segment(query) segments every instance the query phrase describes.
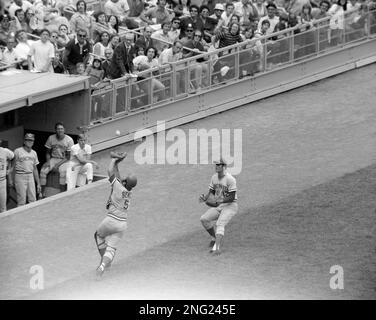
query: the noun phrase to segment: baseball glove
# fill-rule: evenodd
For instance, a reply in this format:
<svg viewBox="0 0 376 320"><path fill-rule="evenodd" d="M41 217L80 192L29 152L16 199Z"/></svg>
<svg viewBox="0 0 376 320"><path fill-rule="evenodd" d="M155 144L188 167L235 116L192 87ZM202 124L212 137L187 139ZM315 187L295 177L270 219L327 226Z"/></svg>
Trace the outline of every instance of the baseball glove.
<svg viewBox="0 0 376 320"><path fill-rule="evenodd" d="M213 194L210 194L206 201L205 200L205 204L211 207L217 207L218 205L218 203L217 203L215 198Z"/></svg>
<svg viewBox="0 0 376 320"><path fill-rule="evenodd" d="M111 153L110 151L110 157L115 159L122 160L127 156L127 153L126 152L120 153L121 152L116 152L112 151Z"/></svg>

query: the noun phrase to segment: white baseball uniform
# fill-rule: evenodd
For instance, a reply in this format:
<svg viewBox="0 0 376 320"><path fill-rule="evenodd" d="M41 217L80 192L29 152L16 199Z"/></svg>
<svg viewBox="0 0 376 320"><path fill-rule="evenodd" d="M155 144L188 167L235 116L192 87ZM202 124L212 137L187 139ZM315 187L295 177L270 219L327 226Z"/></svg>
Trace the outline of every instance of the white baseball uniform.
<svg viewBox="0 0 376 320"><path fill-rule="evenodd" d="M210 190L215 192L215 200L223 200L223 198L228 196L228 193L235 192L235 197L233 202L229 203L222 203L217 207L208 209L201 218L202 223L206 229L209 229L215 225L216 225L216 234L224 235L225 226L227 225L234 215L238 212L236 179L229 173L225 171L225 175L220 179L218 178L218 174L214 174L211 179L209 187Z"/></svg>
<svg viewBox="0 0 376 320"><path fill-rule="evenodd" d="M10 150L6 148L0 147L0 212L2 212L6 211L7 191L6 179L7 173L7 161L11 161L14 157L14 153Z"/></svg>

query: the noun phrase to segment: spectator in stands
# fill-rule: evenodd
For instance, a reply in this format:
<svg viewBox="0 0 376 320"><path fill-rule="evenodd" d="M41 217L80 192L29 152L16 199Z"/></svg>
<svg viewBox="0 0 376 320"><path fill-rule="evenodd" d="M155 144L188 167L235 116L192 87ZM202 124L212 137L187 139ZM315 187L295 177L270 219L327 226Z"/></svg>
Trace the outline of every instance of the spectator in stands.
<svg viewBox="0 0 376 320"><path fill-rule="evenodd" d="M238 23L234 23L229 26L228 30L223 31L216 35L212 37L212 44L214 45L215 42L219 41L219 48L223 48L229 46L242 42L243 40L240 34L240 26ZM220 58L214 66L214 72L216 73L218 81L221 82L227 73L229 77L233 77L233 71L230 67L235 65L234 60L234 56L230 56L226 57L225 51L221 51L218 55L219 59ZM231 49L230 51L227 53L231 53ZM231 70L230 74L228 72Z"/></svg>
<svg viewBox="0 0 376 320"><path fill-rule="evenodd" d="M8 178L8 183L9 185L13 185L13 180L12 182L11 175L7 173L12 169L11 162L14 157L14 153L10 150L7 148L2 147L2 141L0 138L0 213L6 211L7 195L7 180Z"/></svg>
<svg viewBox="0 0 376 320"><path fill-rule="evenodd" d="M209 59L209 56L205 56L196 60L197 63L193 63L189 66L191 70L194 74L193 80L194 78L193 84L198 91L205 87L209 86L209 71L208 64L204 62ZM188 58L197 55L199 55L207 51L207 48L204 47L204 45L208 45L204 42L203 44L203 35L202 31L198 29L194 31L193 39L188 41L183 45L186 47L192 49L192 50L183 55L184 58Z"/></svg>
<svg viewBox="0 0 376 320"><path fill-rule="evenodd" d="M77 144L74 144L71 148L71 157L67 169L66 173L67 191L85 185L87 180L88 184L92 183L93 179L93 165L96 166L96 162L91 160L91 156L92 152L90 145L86 143L86 138L83 134L79 134L77 140Z"/></svg>
<svg viewBox="0 0 376 320"><path fill-rule="evenodd" d="M21 9L25 12L28 9L34 6L27 0L14 0L12 4L10 6L8 10L10 17L14 18L15 16L15 11L19 9Z"/></svg>
<svg viewBox="0 0 376 320"><path fill-rule="evenodd" d="M41 194L41 188L37 166L39 162L37 154L32 148L34 143L35 138L34 134L26 133L24 137L24 142L22 147L18 148L14 151L13 167L15 172L14 179L14 184L17 195L17 207L22 206L26 204L26 202L31 203L36 201L36 193ZM37 189L34 187L37 183Z"/></svg>
<svg viewBox="0 0 376 320"><path fill-rule="evenodd" d="M227 2L225 6L225 11L222 13L221 18L221 27L229 27L230 21L231 21L231 17L235 14L234 10L235 10L234 4L231 2Z"/></svg>
<svg viewBox="0 0 376 320"><path fill-rule="evenodd" d="M57 51L55 53L55 59L54 59L52 64L53 66L54 73L58 73L62 74L65 73L65 69L63 64L62 61L61 52Z"/></svg>
<svg viewBox="0 0 376 320"><path fill-rule="evenodd" d="M85 30L88 36L88 41L90 41L93 37L94 29L95 25L95 21L94 17L90 15L87 11L87 5L85 1L83 0L78 0L76 4L76 6L77 12L73 14L70 20L70 29L72 34L77 34L80 29Z"/></svg>
<svg viewBox="0 0 376 320"><path fill-rule="evenodd" d="M64 24L61 24L59 27L58 32L57 45L58 49L60 49L65 48L65 47L71 39L70 38L68 34L68 26Z"/></svg>
<svg viewBox="0 0 376 320"><path fill-rule="evenodd" d="M178 4L174 4L173 12L174 10L175 17L180 18L178 17L189 16L189 8L191 4L191 0L178 0Z"/></svg>
<svg viewBox="0 0 376 320"><path fill-rule="evenodd" d="M330 44L331 46L335 46L343 42L344 30L344 15L347 8L347 1L345 0L337 0L336 2L332 4L332 5L328 11L328 13L331 17L329 24L330 30Z"/></svg>
<svg viewBox="0 0 376 320"><path fill-rule="evenodd" d="M18 67L19 62L21 62L21 61L15 49L16 45L16 41L14 37L9 37L7 40L7 44L3 54L2 62L7 65L11 66L14 68Z"/></svg>
<svg viewBox="0 0 376 320"><path fill-rule="evenodd" d="M43 20L38 19L38 18L35 14L34 8L32 7L28 9L27 9L25 13L26 18L25 18L28 25L28 29L27 32L30 33L35 34L39 34L40 32L44 27L44 25Z"/></svg>
<svg viewBox="0 0 376 320"><path fill-rule="evenodd" d="M235 3L234 6L234 13L238 16L240 17L240 24L241 24L246 21L252 22L254 19L258 17L258 12L257 10L251 1L247 0L239 0L241 1Z"/></svg>
<svg viewBox="0 0 376 320"><path fill-rule="evenodd" d="M318 50L321 51L326 49L328 45L328 30L329 22L330 21L326 20L324 21L316 24L319 29L318 34L319 39L318 40ZM330 7L330 3L326 0L322 0L319 5L319 10L315 12L317 13L313 16L314 20L320 20L325 18L328 17L328 11Z"/></svg>
<svg viewBox="0 0 376 320"><path fill-rule="evenodd" d="M255 1L254 6L257 12L257 14L259 18L263 17L267 15L267 9L264 0L256 0L256 3Z"/></svg>
<svg viewBox="0 0 376 320"><path fill-rule="evenodd" d="M104 58L105 49L110 48L111 48L110 40L110 36L108 32L106 31L105 31L101 33L99 41L95 43L95 44L93 47L93 53L97 56Z"/></svg>
<svg viewBox="0 0 376 320"><path fill-rule="evenodd" d="M109 70L108 76L110 79L114 79L126 76L133 72L133 65L132 61L134 57L135 50L133 45L132 47L132 42L134 39L134 35L129 32L125 34L125 38L123 42L122 42L115 48L111 63Z"/></svg>
<svg viewBox="0 0 376 320"><path fill-rule="evenodd" d="M217 3L214 8L214 12L211 16L210 14L210 18L214 19L217 21L217 25L218 23L221 19L221 17L224 11L224 7L223 4L219 3Z"/></svg>
<svg viewBox="0 0 376 320"><path fill-rule="evenodd" d="M38 72L53 72L52 62L55 57L55 49L51 42L49 41L50 37L50 32L46 29L42 29L40 36L40 40L35 41L32 45L30 51L28 55L28 64L29 70L34 70ZM33 61L32 59L33 56ZM34 64L34 69L33 67Z"/></svg>
<svg viewBox="0 0 376 320"><path fill-rule="evenodd" d="M19 65L21 69L28 70L28 55L30 51L33 41L29 40L28 41L27 34L24 30L19 30L16 34L16 38L18 42L15 48L16 53L19 59Z"/></svg>
<svg viewBox="0 0 376 320"><path fill-rule="evenodd" d="M53 45L56 52L58 49L57 41L58 37L58 31L55 30L50 32L50 41Z"/></svg>
<svg viewBox="0 0 376 320"><path fill-rule="evenodd" d="M78 62L82 62L86 65L90 57L90 53L92 52L92 47L90 43L86 40L87 36L87 31L82 29L77 30L76 38L69 41L65 49L63 59L63 64L70 74L75 74L76 65Z"/></svg>
<svg viewBox="0 0 376 320"><path fill-rule="evenodd" d="M19 30L23 30L28 31L28 23L27 23L24 11L21 9L17 9L15 12L15 18L14 18L16 25L16 29Z"/></svg>
<svg viewBox="0 0 376 320"><path fill-rule="evenodd" d="M85 76L87 75L85 71L86 71L85 64L82 62L78 62L75 67L75 72L73 72L77 75L81 76Z"/></svg>
<svg viewBox="0 0 376 320"><path fill-rule="evenodd" d="M10 37L14 37L17 30L16 31L16 26L15 21L11 21L9 16L7 15L4 15L0 16L0 44L4 45L5 47L7 39Z"/></svg>
<svg viewBox="0 0 376 320"><path fill-rule="evenodd" d="M45 22L49 21L48 20L47 16L48 16L50 11L52 7L51 2L47 0L42 0L34 3L33 7L35 14L35 15L38 19L44 23L43 27L46 27Z"/></svg>
<svg viewBox="0 0 376 320"><path fill-rule="evenodd" d="M104 72L104 74L103 76L105 80L108 76L109 69L110 67L111 61L113 54L113 49L111 48L106 48L105 51L105 58L103 62L102 63L102 68Z"/></svg>
<svg viewBox="0 0 376 320"><path fill-rule="evenodd" d="M107 16L114 15L119 19L120 24L125 25L127 28L132 29L138 28L138 24L134 19L129 17L130 9L127 0L109 0L105 3L104 7L104 10Z"/></svg>
<svg viewBox="0 0 376 320"><path fill-rule="evenodd" d="M119 31L119 21L118 17L114 15L110 15L108 18L108 26L111 34L117 34Z"/></svg>
<svg viewBox="0 0 376 320"><path fill-rule="evenodd" d="M161 66L166 68L166 72L171 70L171 63L176 61L181 60L182 56L183 45L181 41L180 40L176 40L173 44L171 48L167 48L163 50L160 54L159 58L159 62ZM184 90L185 85L184 82L184 77L183 72L176 72L176 79L174 79L177 87L177 94L181 94Z"/></svg>
<svg viewBox="0 0 376 320"><path fill-rule="evenodd" d="M104 71L102 68L101 63L101 59L100 59L96 57L93 60L93 61L92 65L88 66L85 72L87 76L89 76L90 77L89 82L92 88L95 89L96 89L99 83L103 80L104 76Z"/></svg>
<svg viewBox="0 0 376 320"><path fill-rule="evenodd" d="M138 47L142 47L146 49L150 47L154 47L155 45L155 39L154 41L151 37L153 32L153 30L150 26L146 26L143 31L143 35L139 37L138 38L135 43L135 46Z"/></svg>
<svg viewBox="0 0 376 320"><path fill-rule="evenodd" d="M259 19L258 28L260 31L263 20L268 20L270 24L270 26L268 30L267 29L267 34L272 34L276 25L279 21L279 17L276 14L277 8L275 4L274 3L270 3L266 6L268 15Z"/></svg>
<svg viewBox="0 0 376 320"><path fill-rule="evenodd" d="M136 69L141 72L150 69L159 68L160 66L159 62L157 58L157 51L155 47L150 47L145 50L146 55L143 53L134 59L133 62ZM165 87L157 78L153 78L149 81L151 81L151 87L152 91L155 96L153 98L154 102L164 100L165 96ZM149 89L149 84L146 82L141 82L140 87L144 92L148 93ZM153 74L155 76L160 73L158 71L154 71ZM139 49L140 50L144 49L141 46Z"/></svg>
<svg viewBox="0 0 376 320"><path fill-rule="evenodd" d="M168 10L166 8L166 0L157 0L157 6L155 7L150 8L147 10L141 13L140 18L143 22L149 25L170 23L171 19L170 14Z"/></svg>
<svg viewBox="0 0 376 320"><path fill-rule="evenodd" d="M172 20L171 24L171 28L168 34L169 34L169 36L172 41L173 42L180 38L180 26L181 22L179 18L178 17L174 17Z"/></svg>
<svg viewBox="0 0 376 320"><path fill-rule="evenodd" d="M193 26L192 24L188 24L186 29L185 36L180 39L183 44L183 45L190 40L193 40L194 30Z"/></svg>
<svg viewBox="0 0 376 320"><path fill-rule="evenodd" d="M74 144L73 139L69 136L65 134L65 129L64 125L60 122L55 124L55 134L49 136L45 144L46 152L46 161L43 165L40 171L40 181L42 192L43 197L47 196L45 195L45 189L47 181L47 176L51 171L55 172L59 172L59 177L60 191L64 191L66 182L66 173L70 158L71 148Z"/></svg>
<svg viewBox="0 0 376 320"><path fill-rule="evenodd" d="M130 10L129 13L129 17L139 17L140 15L144 10L145 5L144 0L132 0L127 2Z"/></svg>
<svg viewBox="0 0 376 320"><path fill-rule="evenodd" d="M200 8L200 14L198 19L201 21L198 25L198 29L203 32L203 38L206 42L210 42L212 37L214 33L215 26L217 25L217 20L209 17L209 7L202 5Z"/></svg>
<svg viewBox="0 0 376 320"><path fill-rule="evenodd" d="M113 52L118 45L119 45L120 41L120 36L116 34L112 35L112 36L110 40L111 46L111 47L113 50Z"/></svg>
<svg viewBox="0 0 376 320"><path fill-rule="evenodd" d="M96 42L100 40L100 34L105 31L109 33L110 35L118 32L113 28L110 29L107 20L105 13L102 11L100 11L94 14L95 22L93 33L93 41Z"/></svg>
<svg viewBox="0 0 376 320"><path fill-rule="evenodd" d="M182 38L186 36L186 31L189 25L190 30L191 29L196 29L200 27L197 27L198 17L199 7L195 5L191 5L190 8L190 16L186 16L181 18L181 27L180 38Z"/></svg>
<svg viewBox="0 0 376 320"><path fill-rule="evenodd" d="M169 32L171 28L171 24L170 22L166 22L162 24L162 26L161 30L155 31L151 36L154 41L154 45L158 51L158 52L162 52L165 48L170 46L171 42L172 44L173 42L169 35Z"/></svg>

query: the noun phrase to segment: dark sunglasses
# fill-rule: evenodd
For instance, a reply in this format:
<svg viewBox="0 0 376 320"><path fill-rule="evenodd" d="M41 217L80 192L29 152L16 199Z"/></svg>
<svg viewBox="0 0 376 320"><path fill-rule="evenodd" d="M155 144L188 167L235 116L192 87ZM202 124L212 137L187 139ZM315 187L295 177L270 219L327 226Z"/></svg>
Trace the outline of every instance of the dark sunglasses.
<svg viewBox="0 0 376 320"><path fill-rule="evenodd" d="M84 34L78 34L78 36L83 38L86 37L86 34L82 35Z"/></svg>
<svg viewBox="0 0 376 320"><path fill-rule="evenodd" d="M187 30L187 32L193 32L193 30Z"/></svg>

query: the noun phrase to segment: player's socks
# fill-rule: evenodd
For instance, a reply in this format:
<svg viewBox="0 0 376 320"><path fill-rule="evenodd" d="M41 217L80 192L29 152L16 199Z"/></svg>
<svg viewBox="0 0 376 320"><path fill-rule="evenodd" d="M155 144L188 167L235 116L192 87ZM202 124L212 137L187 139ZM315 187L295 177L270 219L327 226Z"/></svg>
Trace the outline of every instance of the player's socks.
<svg viewBox="0 0 376 320"><path fill-rule="evenodd" d="M206 229L207 231L212 237L213 238L215 239L216 237L215 231L213 226L212 228L208 229Z"/></svg>

